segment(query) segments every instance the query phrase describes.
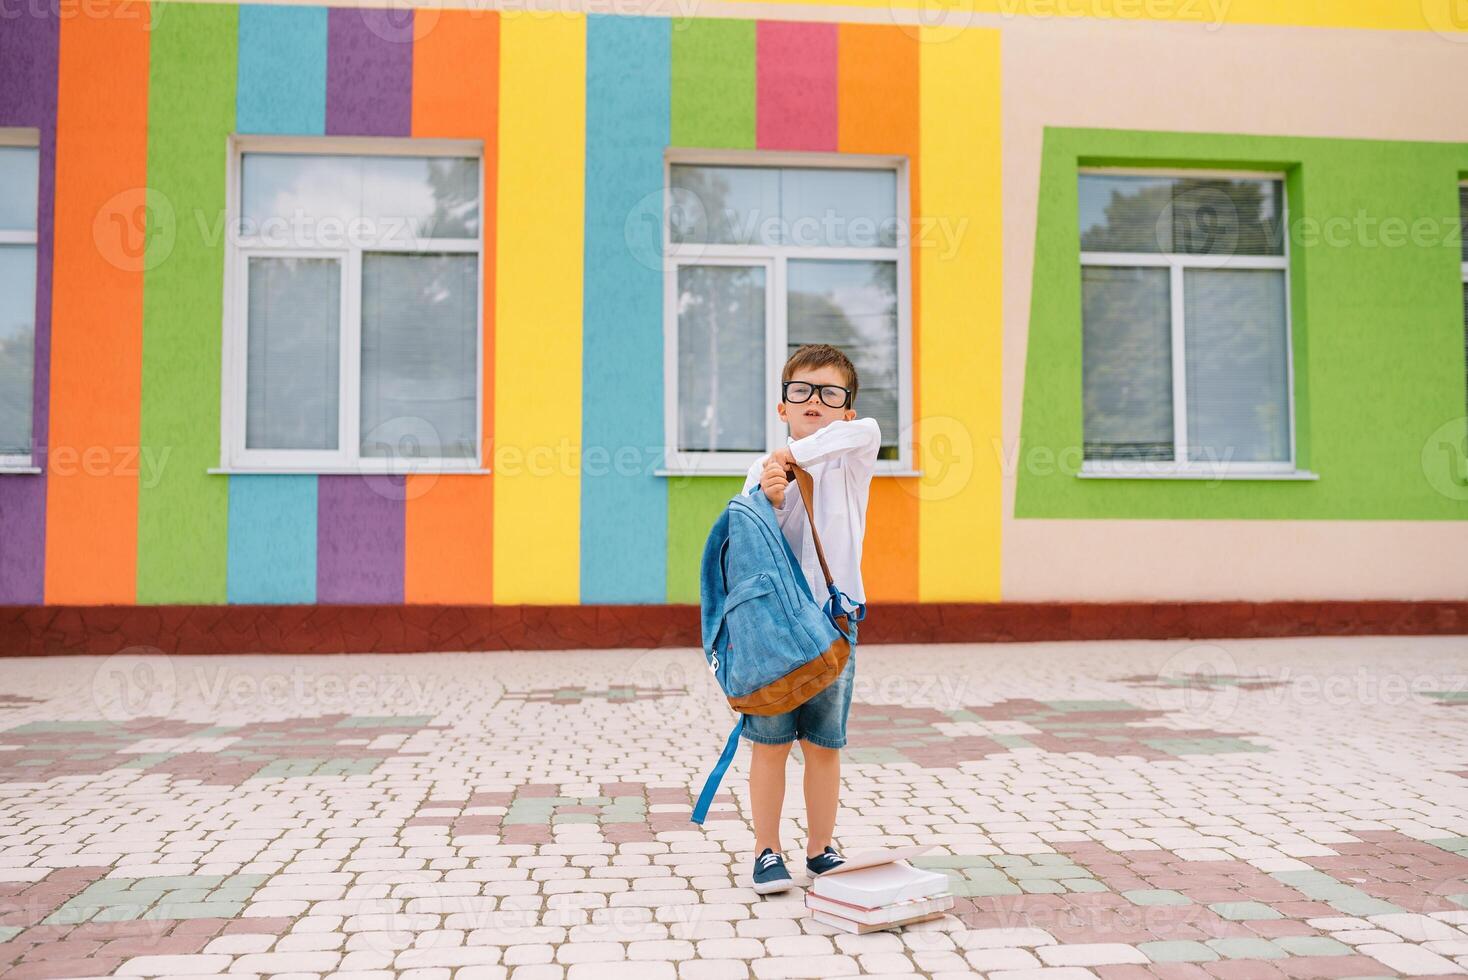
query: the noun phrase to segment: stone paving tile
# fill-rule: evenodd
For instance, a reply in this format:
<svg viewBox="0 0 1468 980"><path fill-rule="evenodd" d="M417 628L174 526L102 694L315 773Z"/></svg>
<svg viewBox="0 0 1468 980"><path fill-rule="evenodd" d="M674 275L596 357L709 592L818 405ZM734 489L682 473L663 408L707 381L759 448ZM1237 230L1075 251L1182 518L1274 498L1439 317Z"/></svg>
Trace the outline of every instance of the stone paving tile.
<svg viewBox="0 0 1468 980"><path fill-rule="evenodd" d="M862 647L860 651L837 837L845 852L921 841L935 848L914 862L949 875L956 906L944 918L901 930L854 937L811 920L797 890L761 899L749 886L748 748L742 748L703 828L689 823L690 803L733 721L694 649L346 657L119 657L15 661L0 681L0 973L7 977L173 976L615 980L868 976L989 977L1001 980L1249 980L1439 976L1468 972L1468 742L1468 653L1460 638L1325 638L1264 641ZM790 770L781 836L796 869L805 829L798 763Z"/></svg>

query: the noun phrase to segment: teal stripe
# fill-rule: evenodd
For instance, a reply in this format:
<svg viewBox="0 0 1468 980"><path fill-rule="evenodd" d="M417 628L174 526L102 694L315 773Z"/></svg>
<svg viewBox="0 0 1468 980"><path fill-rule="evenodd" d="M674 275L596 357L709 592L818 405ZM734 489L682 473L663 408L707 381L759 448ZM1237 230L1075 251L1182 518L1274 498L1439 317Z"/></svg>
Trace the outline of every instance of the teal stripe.
<svg viewBox="0 0 1468 980"><path fill-rule="evenodd" d="M284 134L322 134L325 130L327 31L327 10L323 7L295 7L264 5L242 5L239 9L239 41L237 111L237 131L241 133Z"/></svg>
<svg viewBox="0 0 1468 980"><path fill-rule="evenodd" d="M583 329L583 441L581 497L581 601L585 603L664 603L667 571L667 480L653 474L660 465L663 439L663 334L660 229L664 150L670 138L670 20L663 18L590 16L587 25L584 317Z"/></svg>
<svg viewBox="0 0 1468 980"><path fill-rule="evenodd" d="M228 596L229 603L316 603L316 539L317 477L309 475L234 475L230 477L229 507Z"/></svg>
<svg viewBox="0 0 1468 980"><path fill-rule="evenodd" d="M227 597L229 603L315 603L317 574L317 478L313 476L269 475L234 475L229 478L229 511ZM327 10L323 7L240 6L237 90L237 126L240 133L317 135L325 132Z"/></svg>

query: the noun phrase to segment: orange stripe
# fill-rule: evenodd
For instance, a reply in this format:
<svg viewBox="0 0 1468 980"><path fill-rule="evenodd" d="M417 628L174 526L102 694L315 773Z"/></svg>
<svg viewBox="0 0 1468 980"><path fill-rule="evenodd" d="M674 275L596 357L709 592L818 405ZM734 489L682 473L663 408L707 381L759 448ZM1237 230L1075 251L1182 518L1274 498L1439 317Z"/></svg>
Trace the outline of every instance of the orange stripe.
<svg viewBox="0 0 1468 980"><path fill-rule="evenodd" d="M481 261L483 326L482 455L486 468L491 460L492 413L495 207L499 64L499 14L489 11L442 11L429 6L415 11L417 37L413 54L412 137L484 140L481 223L485 231ZM492 479L485 475L414 475L407 482L404 601L408 603L490 603L492 598Z"/></svg>
<svg viewBox="0 0 1468 980"><path fill-rule="evenodd" d="M918 112L919 44L915 37L897 26L839 24L838 55L838 151L845 153L899 154L909 157L910 213L914 222L921 213L918 178L919 118ZM876 478L872 483L863 556L862 577L869 600L918 602L918 478ZM914 420L920 417L920 387L917 367L920 330L917 238L914 234L910 259Z"/></svg>
<svg viewBox="0 0 1468 980"><path fill-rule="evenodd" d="M136 603L139 480L153 471L139 466L144 244L150 8L123 0L89 16L63 17L60 26L51 374L51 430L48 470L45 599L46 603L131 604Z"/></svg>

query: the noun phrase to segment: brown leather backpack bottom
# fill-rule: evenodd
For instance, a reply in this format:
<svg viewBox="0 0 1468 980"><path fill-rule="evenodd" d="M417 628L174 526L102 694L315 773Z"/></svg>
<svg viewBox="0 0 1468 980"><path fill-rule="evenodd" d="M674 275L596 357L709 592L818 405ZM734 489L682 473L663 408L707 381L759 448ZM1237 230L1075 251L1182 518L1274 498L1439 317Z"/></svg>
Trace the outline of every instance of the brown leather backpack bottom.
<svg viewBox="0 0 1468 980"><path fill-rule="evenodd" d="M728 701L732 709L742 714L762 716L778 715L795 709L836 681L846 667L851 651L845 635L838 637L820 656L759 689L741 697L729 697ZM843 633L848 629L847 616L835 617Z"/></svg>

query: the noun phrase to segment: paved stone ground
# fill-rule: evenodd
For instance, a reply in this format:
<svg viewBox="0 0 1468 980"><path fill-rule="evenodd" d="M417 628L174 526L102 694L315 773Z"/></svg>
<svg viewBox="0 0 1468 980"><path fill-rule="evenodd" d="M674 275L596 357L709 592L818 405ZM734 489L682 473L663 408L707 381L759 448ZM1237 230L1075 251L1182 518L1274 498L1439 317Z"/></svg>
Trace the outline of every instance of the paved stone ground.
<svg viewBox="0 0 1468 980"><path fill-rule="evenodd" d="M810 920L797 890L763 900L750 890L746 744L702 829L688 822L690 802L732 722L696 650L385 656L167 658L142 651L114 657L5 661L0 669L0 971L11 977L163 976L673 978L986 975L997 980L1421 977L1468 972L1468 641L1461 637L860 648L837 842L844 851L916 842L936 845L919 863L947 872L958 900L952 915L918 927L857 938ZM794 867L805 852L799 762L792 760L783 840Z"/></svg>

